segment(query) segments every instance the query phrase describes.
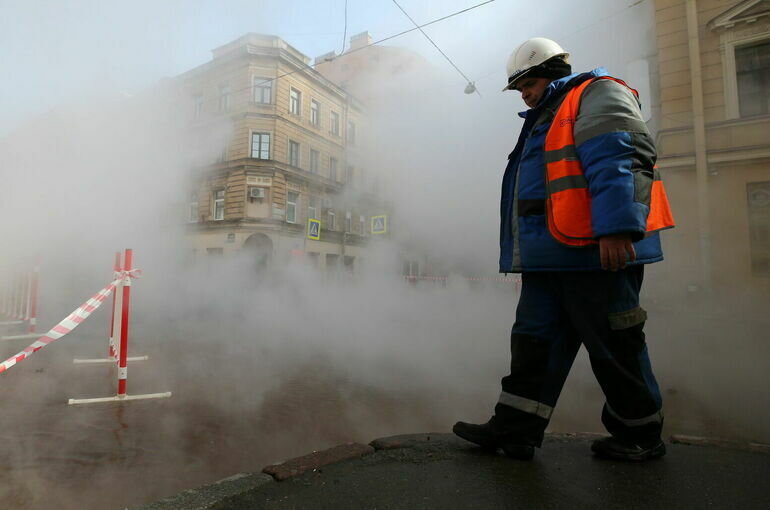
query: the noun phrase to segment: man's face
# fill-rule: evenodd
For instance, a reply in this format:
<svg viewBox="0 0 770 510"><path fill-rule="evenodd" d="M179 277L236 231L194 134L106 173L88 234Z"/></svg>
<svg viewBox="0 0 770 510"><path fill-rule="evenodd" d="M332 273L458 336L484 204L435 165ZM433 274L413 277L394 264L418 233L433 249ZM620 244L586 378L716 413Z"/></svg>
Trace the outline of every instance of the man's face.
<svg viewBox="0 0 770 510"><path fill-rule="evenodd" d="M513 88L516 90L521 92L522 98L528 107L533 108L537 105L545 90L552 80L547 78L531 78L525 77L516 82Z"/></svg>

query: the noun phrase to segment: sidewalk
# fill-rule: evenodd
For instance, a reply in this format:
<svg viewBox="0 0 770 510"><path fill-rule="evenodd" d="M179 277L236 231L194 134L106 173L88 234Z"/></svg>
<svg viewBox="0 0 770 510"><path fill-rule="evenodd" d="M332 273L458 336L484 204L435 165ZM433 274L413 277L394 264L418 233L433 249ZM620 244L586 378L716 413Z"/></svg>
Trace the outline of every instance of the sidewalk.
<svg viewBox="0 0 770 510"><path fill-rule="evenodd" d="M741 448L706 441L701 444L667 444L668 454L662 459L637 464L600 460L590 454L591 435L549 435L533 461L519 461L488 453L450 434L420 434L379 439L368 445L351 443L265 468L263 473L240 475L142 507L138 510L374 509L646 509L714 508L766 509L770 507L770 488L767 482L770 471L770 456L762 446Z"/></svg>

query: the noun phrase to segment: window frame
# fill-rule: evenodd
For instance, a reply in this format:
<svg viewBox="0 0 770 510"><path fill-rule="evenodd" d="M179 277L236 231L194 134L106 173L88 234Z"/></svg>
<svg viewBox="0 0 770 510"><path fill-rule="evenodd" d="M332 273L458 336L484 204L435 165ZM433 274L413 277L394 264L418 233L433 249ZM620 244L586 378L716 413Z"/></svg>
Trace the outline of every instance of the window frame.
<svg viewBox="0 0 770 510"><path fill-rule="evenodd" d="M274 78L258 76L252 76L252 99L255 104L272 105L273 103L273 84ZM261 100L265 94L265 90L267 90L268 100L266 101ZM258 99L257 94L259 90L261 98ZM267 82L267 86L263 85Z"/></svg>
<svg viewBox="0 0 770 510"><path fill-rule="evenodd" d="M298 191L287 191L286 200L286 214L285 221L288 223L297 224L297 206L299 202L299 198L300 194ZM294 201L291 201L291 194L295 195ZM290 220L290 210L292 218Z"/></svg>
<svg viewBox="0 0 770 510"><path fill-rule="evenodd" d="M336 112L333 109L330 113L330 133L335 136L340 136L340 115Z"/></svg>
<svg viewBox="0 0 770 510"><path fill-rule="evenodd" d="M747 118L761 116L770 114L770 107L766 104L762 107L768 111L751 114L743 114L742 110L742 104L740 90L740 82L738 74L738 52L743 49L759 46L766 46L770 47L770 36L747 44L740 44L733 47L736 69L735 75L736 83L736 92L738 96L738 114L740 118ZM768 69L756 69L755 72L768 72ZM768 98L768 102L770 102L770 98Z"/></svg>
<svg viewBox="0 0 770 510"><path fill-rule="evenodd" d="M317 211L318 197L311 195L308 199L308 218L310 218L318 220ZM311 212L312 209L312 214Z"/></svg>
<svg viewBox="0 0 770 510"><path fill-rule="evenodd" d="M320 151L315 149L310 148L309 170L311 173L318 174L320 169Z"/></svg>
<svg viewBox="0 0 770 510"><path fill-rule="evenodd" d="M229 84L220 84L219 87L218 105L218 109L219 113L225 113L230 111L231 107L231 94L232 92Z"/></svg>
<svg viewBox="0 0 770 510"><path fill-rule="evenodd" d="M219 188L212 190L212 219L215 221L220 221L224 220L225 212L225 188ZM221 198L219 195L221 192Z"/></svg>
<svg viewBox="0 0 770 510"><path fill-rule="evenodd" d="M302 93L300 90L290 86L289 107L289 113L296 116L301 117L302 103ZM293 94L296 93L296 100Z"/></svg>
<svg viewBox="0 0 770 510"><path fill-rule="evenodd" d="M327 222L326 229L331 231L336 230L336 214L334 210L330 208L327 212Z"/></svg>
<svg viewBox="0 0 770 510"><path fill-rule="evenodd" d="M289 165L300 169L301 155L301 147L299 142L289 139L287 147L287 161Z"/></svg>
<svg viewBox="0 0 770 510"><path fill-rule="evenodd" d="M321 111L320 113L321 106L320 102L313 98L311 98L310 107L310 124L316 127L320 127Z"/></svg>
<svg viewBox="0 0 770 510"><path fill-rule="evenodd" d="M748 46L764 42L770 40L770 36L767 32L759 34L747 35L732 31L727 31L721 35L720 41L724 47L723 58L722 59L725 102L725 120L747 118L740 116L736 60L735 54L738 47Z"/></svg>
<svg viewBox="0 0 770 510"><path fill-rule="evenodd" d="M272 133L267 132L251 131L251 147L250 156L252 159L269 160L271 159L271 153ZM262 139L263 135L267 137L267 157L265 158L261 157L263 151L262 148ZM255 158L254 151L254 137L255 135L259 136L259 147L258 154Z"/></svg>

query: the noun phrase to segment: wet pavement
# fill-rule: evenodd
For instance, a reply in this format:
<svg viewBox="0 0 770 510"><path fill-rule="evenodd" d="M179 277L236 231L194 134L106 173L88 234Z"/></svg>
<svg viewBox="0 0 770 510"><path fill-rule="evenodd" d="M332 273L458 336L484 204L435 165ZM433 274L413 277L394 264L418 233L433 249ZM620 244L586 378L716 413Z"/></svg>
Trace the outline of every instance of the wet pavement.
<svg viewBox="0 0 770 510"><path fill-rule="evenodd" d="M602 460L590 455L590 441L597 436L579 435L549 435L533 461L519 461L486 452L450 434L422 434L379 439L368 445L349 444L265 468L272 476L263 473L245 474L146 506L142 510L206 509L215 510L292 509L402 509L406 508L439 509L455 508L492 509L616 509L721 508L770 509L770 491L767 480L770 469L770 455L761 447L740 449L706 442L702 445L667 443L668 455L661 459L640 463L628 463Z"/></svg>

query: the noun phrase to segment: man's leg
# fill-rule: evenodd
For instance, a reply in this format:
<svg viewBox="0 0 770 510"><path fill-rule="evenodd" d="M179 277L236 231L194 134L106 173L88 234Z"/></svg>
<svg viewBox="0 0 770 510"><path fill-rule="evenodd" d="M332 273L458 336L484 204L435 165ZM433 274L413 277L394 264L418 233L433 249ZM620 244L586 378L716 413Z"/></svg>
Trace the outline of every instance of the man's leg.
<svg viewBox="0 0 770 510"><path fill-rule="evenodd" d="M581 344L567 323L561 302L561 292L551 273L523 273L522 278L522 289L511 337L511 373L502 379L502 391L495 409L495 416L485 425L475 425L459 422L455 427L455 433L482 446L493 447L500 446L510 454L502 444L531 446L538 446L542 444L543 435L565 380Z"/></svg>
<svg viewBox="0 0 770 510"><path fill-rule="evenodd" d="M647 314L638 304L643 275L643 266L633 266L621 271L609 272L571 273L565 276L566 301L571 321L587 348L594 373L606 397L601 420L613 438L597 441L593 450L599 455L631 460L643 460L664 455L665 449L660 439L663 420L661 395L650 364L643 329Z"/></svg>

